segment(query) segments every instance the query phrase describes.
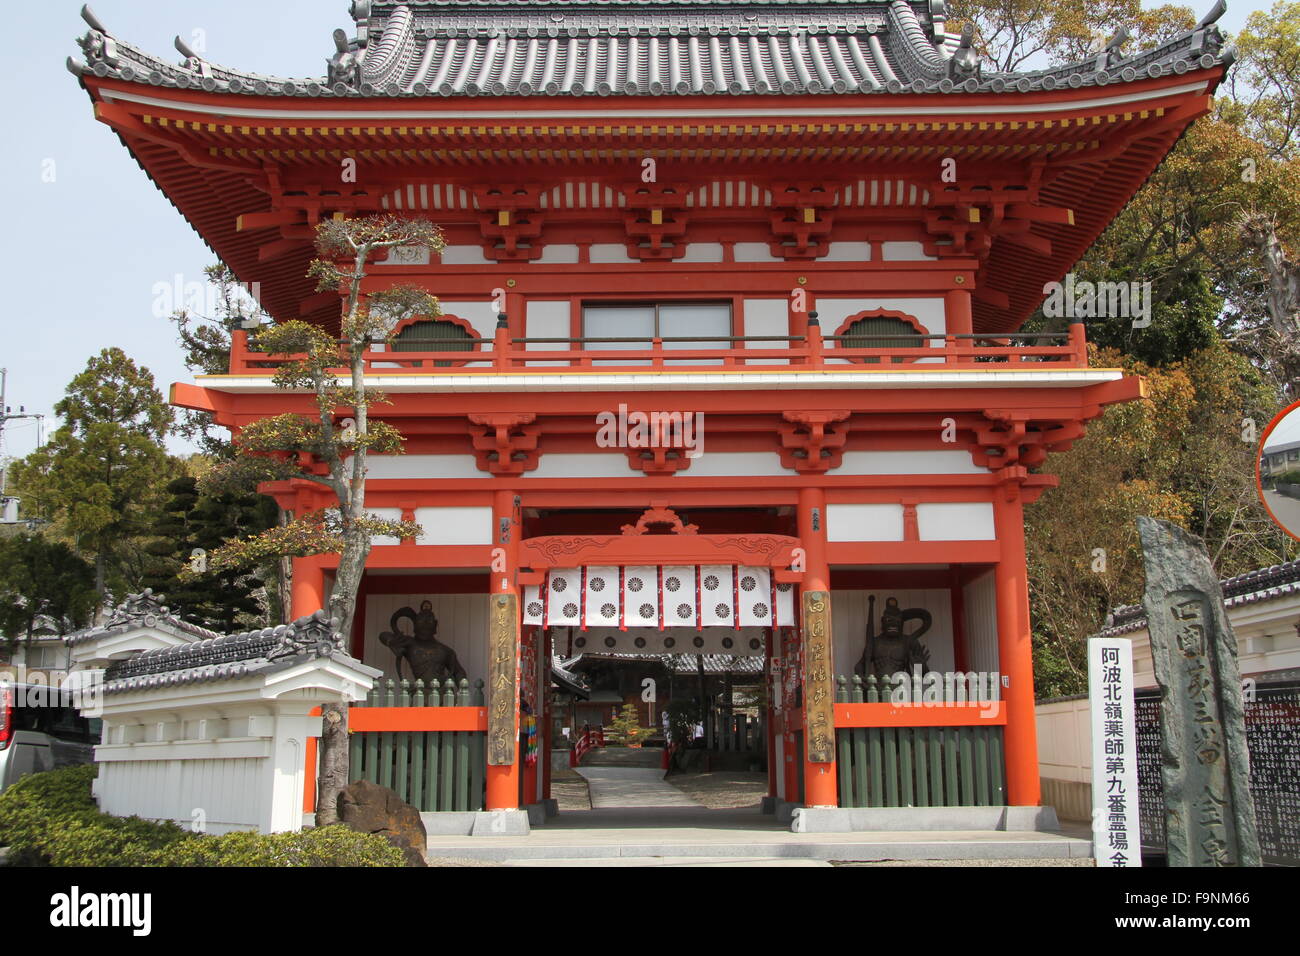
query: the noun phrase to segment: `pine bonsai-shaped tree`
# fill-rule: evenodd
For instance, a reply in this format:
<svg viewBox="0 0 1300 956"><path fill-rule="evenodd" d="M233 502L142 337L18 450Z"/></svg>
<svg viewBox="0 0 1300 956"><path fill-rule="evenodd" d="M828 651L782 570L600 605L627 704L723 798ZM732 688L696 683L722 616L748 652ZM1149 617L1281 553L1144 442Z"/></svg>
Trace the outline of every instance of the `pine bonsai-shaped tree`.
<svg viewBox="0 0 1300 956"><path fill-rule="evenodd" d="M640 746L643 741L653 733L653 728L642 727L639 722L639 715L634 703L625 703L622 708L620 714L611 721L610 732L616 742L622 745L632 747Z"/></svg>

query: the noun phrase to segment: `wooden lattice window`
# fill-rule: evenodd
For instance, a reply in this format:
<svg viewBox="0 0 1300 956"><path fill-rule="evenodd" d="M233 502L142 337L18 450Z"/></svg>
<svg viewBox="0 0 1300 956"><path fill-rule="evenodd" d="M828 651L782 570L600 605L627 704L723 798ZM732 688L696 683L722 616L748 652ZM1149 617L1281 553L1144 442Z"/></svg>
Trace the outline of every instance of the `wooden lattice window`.
<svg viewBox="0 0 1300 956"><path fill-rule="evenodd" d="M391 350L395 352L474 351L477 346L473 332L461 321L444 317L435 319L418 319L403 326L393 338ZM459 363L448 360L440 360L433 363L434 367L447 367Z"/></svg>
<svg viewBox="0 0 1300 956"><path fill-rule="evenodd" d="M839 340L839 347L848 349L869 348L920 348L928 344L915 320L898 313L876 313L862 316L848 322L836 333L844 337ZM877 365L880 361L880 357L854 358L854 360ZM891 361L896 364L915 360L905 357L893 357Z"/></svg>

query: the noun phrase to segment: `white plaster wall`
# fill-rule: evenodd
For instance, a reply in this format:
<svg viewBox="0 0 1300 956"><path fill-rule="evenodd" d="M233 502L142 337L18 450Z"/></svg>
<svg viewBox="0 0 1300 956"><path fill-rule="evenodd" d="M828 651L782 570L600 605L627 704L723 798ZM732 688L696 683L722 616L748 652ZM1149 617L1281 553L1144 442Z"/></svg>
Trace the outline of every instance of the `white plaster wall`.
<svg viewBox="0 0 1300 956"><path fill-rule="evenodd" d="M626 247L622 244L592 244L589 248L589 261L593 264L628 263L636 261L627 255Z"/></svg>
<svg viewBox="0 0 1300 956"><path fill-rule="evenodd" d="M733 257L736 262L773 262L784 261L772 255L767 243L749 242L751 243L736 243L733 247Z"/></svg>
<svg viewBox="0 0 1300 956"><path fill-rule="evenodd" d="M870 242L850 241L830 242L826 256L822 257L822 261L871 261L871 246Z"/></svg>
<svg viewBox="0 0 1300 956"><path fill-rule="evenodd" d="M676 261L691 263L720 263L723 259L723 246L719 243L689 243L686 248L684 255Z"/></svg>
<svg viewBox="0 0 1300 956"><path fill-rule="evenodd" d="M476 460L471 455L370 455L367 460L367 475L369 479L455 478L479 478L487 475L477 468Z"/></svg>
<svg viewBox="0 0 1300 956"><path fill-rule="evenodd" d="M425 507L415 509L415 518L425 531L422 543L456 545L486 545L492 543L492 507L468 507Z"/></svg>
<svg viewBox="0 0 1300 956"><path fill-rule="evenodd" d="M918 532L921 540L930 541L995 540L993 505L989 502L940 502L936 503L921 503L917 505Z"/></svg>
<svg viewBox="0 0 1300 956"><path fill-rule="evenodd" d="M967 662L969 668L976 671L988 673L999 670L996 597L994 572L990 570L964 586L963 593L968 653Z"/></svg>
<svg viewBox="0 0 1300 956"><path fill-rule="evenodd" d="M963 450L933 450L929 451L846 451L843 455L841 468L834 473L860 475L985 474L986 470L974 464L969 453Z"/></svg>
<svg viewBox="0 0 1300 956"><path fill-rule="evenodd" d="M833 504L827 504L827 539L832 542L877 541L903 541L903 509L901 504Z"/></svg>
<svg viewBox="0 0 1300 956"><path fill-rule="evenodd" d="M579 247L575 244L547 244L538 258L532 261L541 264L573 264L579 262Z"/></svg>
<svg viewBox="0 0 1300 956"><path fill-rule="evenodd" d="M422 526L424 534L416 540L418 545L489 545L492 539L491 525L492 513L491 507L460 506L456 507L425 507L415 509L415 521ZM370 513L387 520L397 521L401 519L401 508L369 508ZM371 544L392 546L400 543L398 538L373 536Z"/></svg>
<svg viewBox="0 0 1300 956"><path fill-rule="evenodd" d="M935 257L925 254L922 243L916 242L886 241L882 243L882 258L887 261L917 261L934 260Z"/></svg>
<svg viewBox="0 0 1300 956"><path fill-rule="evenodd" d="M264 814L269 795L261 784L265 759L246 757L229 759L109 761L99 763L97 791L101 810L115 816L136 815L147 819L172 820L189 830L196 810L202 810L207 832L218 834L239 830L257 829L257 822Z"/></svg>
<svg viewBox="0 0 1300 956"><path fill-rule="evenodd" d="M790 332L789 317L789 300L785 298L745 298L743 302L744 330L746 336L767 335L788 336ZM783 341L744 342L745 347L749 349L777 349L790 347L791 343ZM789 365L789 359L751 359L752 364L776 364Z"/></svg>
<svg viewBox="0 0 1300 956"><path fill-rule="evenodd" d="M571 314L570 303L566 300L529 300L526 307L525 338L569 338L571 333ZM526 351L552 351L563 350L567 347L562 343L525 343ZM564 360L546 361L536 360L527 364L538 366L569 365Z"/></svg>
<svg viewBox="0 0 1300 956"><path fill-rule="evenodd" d="M834 649L834 673L851 679L865 646L868 600L871 595L875 596L875 628L879 631L880 617L888 597L896 597L902 609L918 607L930 611L932 618L932 627L920 640L930 651L930 669L945 672L953 670L954 662L951 597L947 588L930 589L832 590L831 608ZM910 633L919 626L914 620L904 625Z"/></svg>
<svg viewBox="0 0 1300 956"><path fill-rule="evenodd" d="M456 245L444 247L441 256L443 264L452 265L488 265L492 262L485 256L481 247L476 245Z"/></svg>

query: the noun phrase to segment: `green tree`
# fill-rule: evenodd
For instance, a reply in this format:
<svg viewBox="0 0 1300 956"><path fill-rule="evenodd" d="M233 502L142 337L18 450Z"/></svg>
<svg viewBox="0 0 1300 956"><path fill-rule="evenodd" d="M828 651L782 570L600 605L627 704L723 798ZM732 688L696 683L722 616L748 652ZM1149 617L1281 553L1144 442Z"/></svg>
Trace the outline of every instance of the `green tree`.
<svg viewBox="0 0 1300 956"><path fill-rule="evenodd" d="M1296 0L1278 0L1268 13L1258 10L1251 13L1242 32L1235 38L1239 61L1228 83L1234 115L1246 133L1266 147L1272 159L1295 159L1300 156L1300 2Z"/></svg>
<svg viewBox="0 0 1300 956"><path fill-rule="evenodd" d="M975 50L1000 71L1026 70L1081 61L1097 54L1122 25L1132 38L1120 47L1126 52L1145 48L1192 27L1197 20L1188 6L1168 5L1144 11L1139 0L954 0L948 30L970 24L974 29Z"/></svg>
<svg viewBox="0 0 1300 956"><path fill-rule="evenodd" d="M85 370L73 379L55 410L63 423L46 445L15 466L16 483L38 501L82 554L93 558L96 589L103 599L111 588L126 585L131 577L126 571L130 550L147 526L161 478L173 474L178 466L164 451L162 443L169 431L173 416L148 369L139 367L119 348L110 348L89 360Z"/></svg>
<svg viewBox="0 0 1300 956"><path fill-rule="evenodd" d="M440 315L436 299L423 290L402 286L366 294L361 291L367 265L379 252L401 246L425 246L437 251L445 245L440 231L428 221L377 215L363 218L324 221L317 227L316 246L319 255L310 268L321 290L343 291L344 301L338 337L308 323L293 319L260 332L256 344L261 351L286 358L273 375L277 387L311 397L315 414L284 413L246 425L235 441L241 456L261 459L252 465L268 477L295 478L319 484L333 495L336 505L322 513L303 515L258 535L235 539L209 556L211 569L245 567L288 555L338 553L340 557L327 608L333 628L338 634L350 634L358 590L374 535L410 538L421 534L418 524L383 520L365 511L367 455L402 453L402 436L394 426L371 416L372 407L387 401L382 393L365 385L365 351L375 342L390 342L400 321L416 315ZM337 821L337 795L348 779L347 710L341 705L323 707L326 727L321 743L317 820L321 826Z"/></svg>
<svg viewBox="0 0 1300 956"><path fill-rule="evenodd" d="M20 534L0 539L0 630L4 636L9 657L21 641L30 644L39 622L45 621L60 635L87 624L96 604L93 568L64 543L49 540L40 535Z"/></svg>
<svg viewBox="0 0 1300 956"><path fill-rule="evenodd" d="M632 703L625 703L622 707L620 713L611 720L610 732L614 739L625 746L637 746L654 732L653 728L645 728L640 725L636 705Z"/></svg>
<svg viewBox="0 0 1300 956"><path fill-rule="evenodd" d="M227 265L219 262L204 269L208 282L217 289L217 309L214 315L204 315L184 309L178 310L168 318L176 327L186 366L192 372L211 375L225 374L229 371L232 333L238 329L255 328L265 320L265 314L240 283ZM235 455L230 440L220 433L211 413L186 409L181 411L175 431L194 442L207 454L218 459L227 459Z"/></svg>
<svg viewBox="0 0 1300 956"><path fill-rule="evenodd" d="M1067 454L1050 458L1044 467L1061 481L1025 510L1037 695L1043 697L1082 692L1086 687L1085 639L1100 628L1109 609L1141 600L1144 568L1135 523L1138 514L1171 520L1203 537L1218 573L1226 576L1291 559L1297 552L1294 542L1274 525L1260 502L1253 478L1257 443L1243 440L1243 420L1267 420L1276 395L1245 358L1221 342L1161 369L1114 351L1093 353L1093 366L1118 367L1147 378L1147 398L1109 408Z"/></svg>
<svg viewBox="0 0 1300 956"><path fill-rule="evenodd" d="M225 568L213 574L180 574L187 567L201 567L207 553L220 547L229 539L265 530L277 524L277 508L272 498L254 493L200 493L197 478L185 475L166 484L169 497L151 528L153 539L146 548L155 559L145 585L166 596L169 604L184 619L215 630L230 632L264 625L266 619L258 595L263 589L263 577L239 569ZM274 582L273 570L262 575Z"/></svg>

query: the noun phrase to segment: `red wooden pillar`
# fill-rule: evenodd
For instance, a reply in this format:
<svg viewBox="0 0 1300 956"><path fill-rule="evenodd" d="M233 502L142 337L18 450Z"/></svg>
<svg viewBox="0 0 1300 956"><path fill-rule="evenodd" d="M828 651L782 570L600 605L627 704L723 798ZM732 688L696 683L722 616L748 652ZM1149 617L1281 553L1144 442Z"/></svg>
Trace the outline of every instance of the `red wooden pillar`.
<svg viewBox="0 0 1300 956"><path fill-rule="evenodd" d="M775 716L776 716L775 702L780 691L772 666L775 636L772 628L768 628L765 638L765 658L764 673L769 684L767 698L765 726L768 778L768 796L774 798L778 795L777 781L778 776Z"/></svg>
<svg viewBox="0 0 1300 956"><path fill-rule="evenodd" d="M800 621L803 614L803 596L813 592L826 594L826 636L827 658L821 667L832 671L834 659L829 602L830 573L826 554L826 507L824 490L817 488L802 488L799 495L798 528L800 543L806 555L805 573L801 588ZM810 744L812 730L804 720L804 803L811 807L833 807L838 805L837 770L833 752L830 762L812 763L808 758L813 748ZM807 657L809 634L801 634L802 675L804 691L804 714L808 714L813 669ZM825 683L827 689L833 687L834 678L832 673ZM833 710L829 734L834 737Z"/></svg>
<svg viewBox="0 0 1300 956"><path fill-rule="evenodd" d="M513 690L501 691L489 687L489 711L500 693L507 693L511 700L513 727L511 738L514 750L514 759L510 764L496 765L489 763L486 768L486 810L517 809L519 805L521 752L518 745L519 729L519 626L517 573L520 527L514 491L502 490L495 493L493 516L493 565L490 575L489 601L497 595L513 595L517 601L514 623L516 647Z"/></svg>
<svg viewBox="0 0 1300 956"><path fill-rule="evenodd" d="M1023 526L1023 510L1019 484L1009 481L999 489L994 501L996 533L999 547L999 560L995 568L996 608L998 632L999 668L1006 683L1004 695L1007 717L1004 735L1008 805L1039 805L1040 795L1032 657L1032 647L1027 588L1027 572Z"/></svg>
<svg viewBox="0 0 1300 956"><path fill-rule="evenodd" d="M291 619L295 620L301 617L310 615L324 608L325 592L324 570L319 556L293 558L292 565L291 605Z"/></svg>
<svg viewBox="0 0 1300 956"><path fill-rule="evenodd" d="M551 691L551 662L553 655L553 636L550 629L544 629L542 639L542 661L539 692L541 699L542 723L539 729L541 736L541 745L539 759L542 763L542 799L551 799L552 752L553 742L553 695Z"/></svg>

